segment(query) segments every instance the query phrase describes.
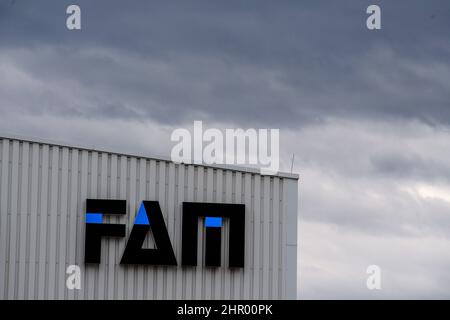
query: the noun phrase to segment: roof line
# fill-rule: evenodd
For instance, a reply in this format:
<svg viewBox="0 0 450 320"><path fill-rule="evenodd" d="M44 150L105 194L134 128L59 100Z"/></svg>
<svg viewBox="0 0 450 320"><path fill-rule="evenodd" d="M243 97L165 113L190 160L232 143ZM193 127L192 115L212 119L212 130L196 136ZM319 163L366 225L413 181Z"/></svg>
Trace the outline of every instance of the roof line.
<svg viewBox="0 0 450 320"><path fill-rule="evenodd" d="M0 139L16 140L26 142L51 145L59 147L74 148L87 151L100 152L111 154L134 157L176 163L166 156L160 156L131 153L125 153L115 150L109 150L98 148L94 146L86 146L47 139L38 139L20 135L0 133ZM262 175L260 170L257 168L253 168L234 165L212 165L200 163L180 163L180 164L200 166L207 168L220 169ZM299 174L295 173L279 172L276 174L266 176L271 176L299 180Z"/></svg>

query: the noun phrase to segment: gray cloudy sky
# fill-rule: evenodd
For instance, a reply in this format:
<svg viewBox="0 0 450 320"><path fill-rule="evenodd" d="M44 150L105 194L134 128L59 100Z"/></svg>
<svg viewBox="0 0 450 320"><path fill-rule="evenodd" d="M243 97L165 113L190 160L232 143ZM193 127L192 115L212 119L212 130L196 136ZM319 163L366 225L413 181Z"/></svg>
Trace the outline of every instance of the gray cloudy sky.
<svg viewBox="0 0 450 320"><path fill-rule="evenodd" d="M250 1L55 1L0 0L0 132L166 156L170 151L170 132L177 127L191 128L193 120L202 120L210 127L280 128L282 169L288 171L290 154L296 155L295 170L301 177L299 199L299 298L450 298L450 44L450 4L449 0L419 1ZM65 27L66 7L74 2L82 8L82 31L68 31ZM382 268L382 291L368 291L365 285L367 265L376 264ZM366 7L378 3L382 9L382 30L370 31L365 27Z"/></svg>

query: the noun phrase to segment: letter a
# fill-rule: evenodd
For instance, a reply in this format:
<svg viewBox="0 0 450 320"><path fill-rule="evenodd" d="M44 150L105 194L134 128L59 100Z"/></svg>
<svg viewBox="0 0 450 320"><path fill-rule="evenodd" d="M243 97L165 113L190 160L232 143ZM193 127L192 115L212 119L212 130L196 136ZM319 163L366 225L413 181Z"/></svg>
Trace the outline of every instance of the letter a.
<svg viewBox="0 0 450 320"><path fill-rule="evenodd" d="M366 12L367 14L371 14L367 19L366 24L368 29L371 30L377 29L377 30L381 29L381 10L379 6L377 5L371 5L367 8Z"/></svg>
<svg viewBox="0 0 450 320"><path fill-rule="evenodd" d="M68 30L80 30L81 28L81 10L79 6L77 5L71 5L67 7L66 13L71 15L67 17L66 24Z"/></svg>

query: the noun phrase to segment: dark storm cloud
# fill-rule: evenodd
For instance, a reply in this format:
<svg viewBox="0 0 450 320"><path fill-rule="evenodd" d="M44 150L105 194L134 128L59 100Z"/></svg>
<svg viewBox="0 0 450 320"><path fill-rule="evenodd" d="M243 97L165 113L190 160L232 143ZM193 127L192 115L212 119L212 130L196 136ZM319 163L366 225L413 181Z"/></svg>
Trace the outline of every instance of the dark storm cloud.
<svg viewBox="0 0 450 320"><path fill-rule="evenodd" d="M47 1L31 2L19 1L3 1L1 9L3 17L0 23L1 49L29 49L29 56L15 62L32 76L69 79L86 101L78 102L71 99L61 104L57 90L48 89L48 99L58 101L58 110L96 117L121 115L138 119L152 119L167 123L219 117L225 121L293 127L332 115L357 118L375 117L380 119L417 118L430 123L450 123L450 72L448 34L450 27L450 5L445 1L394 3L383 0L383 31L369 32L365 27L365 9L370 2L315 2L287 1L276 4L268 1L228 1L224 4L207 1L183 1L177 2L155 1L135 1L124 6L122 1L77 1L82 9L82 32L69 32L64 27L68 1ZM43 53L40 48L48 48L51 52ZM154 70L155 65L161 65L162 69Z"/></svg>
<svg viewBox="0 0 450 320"><path fill-rule="evenodd" d="M450 166L446 159L441 159L441 161L437 161L434 159L427 159L425 154L423 156L411 153L407 153L401 151L397 154L387 153L373 156L370 160L375 174L395 178L409 178L433 180L450 182Z"/></svg>
<svg viewBox="0 0 450 320"><path fill-rule="evenodd" d="M402 122L390 123L370 121L358 122L351 120L334 120L314 126L309 126L284 135L283 145L291 147L282 148L296 155L296 170L301 175L300 194L301 209L299 214L304 221L327 223L348 230L381 236L392 235L407 237L425 234L432 234L447 237L450 226L450 194L446 196L448 192L450 166L445 151L450 145L450 134L445 128L435 129L423 124Z"/></svg>

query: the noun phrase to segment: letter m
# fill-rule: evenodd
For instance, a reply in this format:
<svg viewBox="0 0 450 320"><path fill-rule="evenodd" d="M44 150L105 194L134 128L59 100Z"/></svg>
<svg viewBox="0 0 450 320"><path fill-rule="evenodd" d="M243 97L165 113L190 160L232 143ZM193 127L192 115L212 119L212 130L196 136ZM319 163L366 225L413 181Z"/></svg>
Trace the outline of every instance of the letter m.
<svg viewBox="0 0 450 320"><path fill-rule="evenodd" d="M201 218L203 222L205 230L205 235L204 239L205 243L205 266L213 267L217 267L221 265L221 242L222 218L229 219L229 267L240 268L244 267L245 241L245 205L241 204L196 203L190 202L184 202L183 207L182 230L182 265L189 266L197 266L197 251L198 245L197 240L199 219Z"/></svg>

